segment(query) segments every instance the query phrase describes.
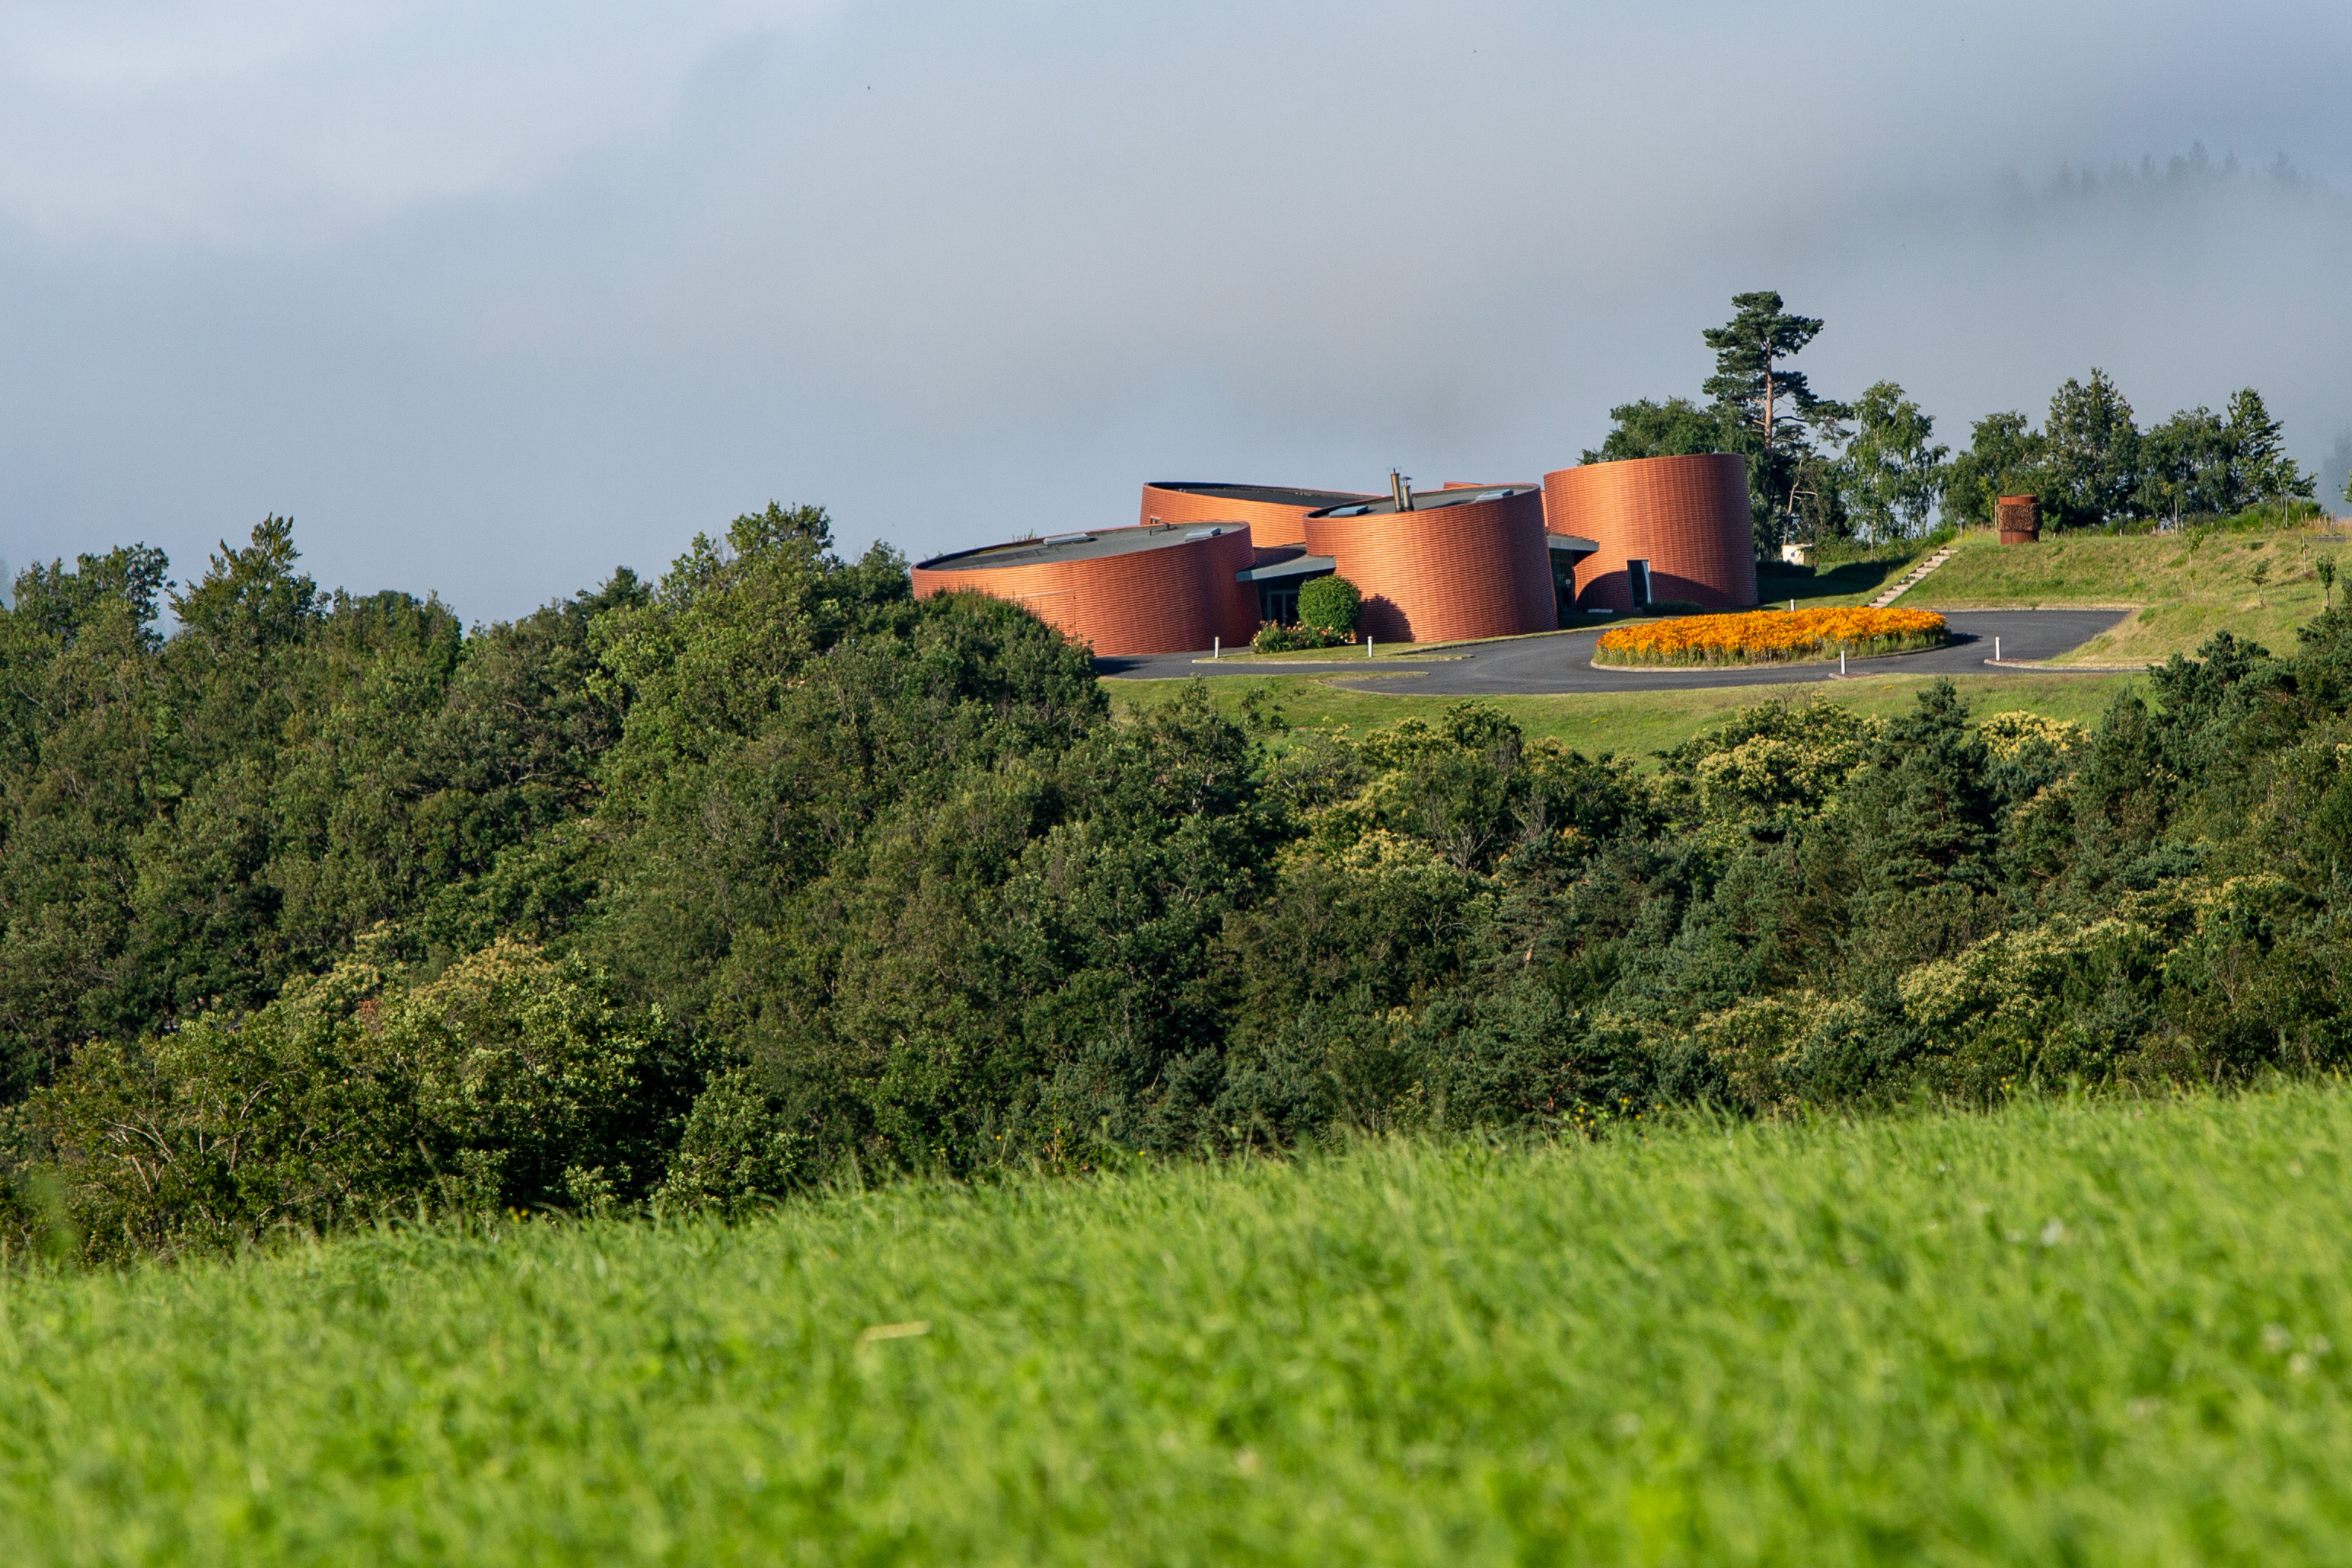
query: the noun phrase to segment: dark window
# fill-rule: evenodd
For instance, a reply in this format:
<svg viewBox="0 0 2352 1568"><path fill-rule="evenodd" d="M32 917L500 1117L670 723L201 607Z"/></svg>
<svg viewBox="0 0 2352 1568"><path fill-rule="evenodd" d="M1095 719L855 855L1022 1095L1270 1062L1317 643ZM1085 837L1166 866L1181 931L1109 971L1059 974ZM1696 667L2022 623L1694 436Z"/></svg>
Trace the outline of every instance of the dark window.
<svg viewBox="0 0 2352 1568"><path fill-rule="evenodd" d="M1646 560L1628 560L1628 574L1633 607L1637 609L1647 608L1652 603L1650 563Z"/></svg>

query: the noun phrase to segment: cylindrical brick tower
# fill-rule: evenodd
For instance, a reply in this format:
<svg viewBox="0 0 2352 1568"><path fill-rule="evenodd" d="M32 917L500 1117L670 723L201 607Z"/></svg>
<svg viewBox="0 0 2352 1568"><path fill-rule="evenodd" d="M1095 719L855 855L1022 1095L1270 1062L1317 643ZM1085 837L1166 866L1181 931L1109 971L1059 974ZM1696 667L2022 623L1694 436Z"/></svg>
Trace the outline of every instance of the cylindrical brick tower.
<svg viewBox="0 0 2352 1568"><path fill-rule="evenodd" d="M1996 517L1999 542L2003 545L2039 542L2038 496L2034 494L1999 496L1996 508Z"/></svg>
<svg viewBox="0 0 2352 1568"><path fill-rule="evenodd" d="M937 557L916 565L911 574L917 598L954 590L977 591L1019 603L1100 656L1129 656L1209 650L1217 637L1228 647L1247 645L1258 627L1256 590L1236 577L1255 563L1251 530L1245 522L1195 527L1120 528L1010 543Z"/></svg>
<svg viewBox="0 0 2352 1568"><path fill-rule="evenodd" d="M1139 521L1143 525L1239 521L1251 524L1254 542L1260 550L1305 544L1304 518L1313 511L1375 498L1359 493L1279 487L1188 481L1163 481L1144 486Z"/></svg>
<svg viewBox="0 0 2352 1568"><path fill-rule="evenodd" d="M1337 574L1353 583L1364 595L1359 629L1378 640L1425 642L1502 637L1556 629L1557 616L1540 494L1532 485L1417 492L1413 510L1399 512L1392 500L1360 500L1307 516L1304 539L1309 554L1332 558Z"/></svg>
<svg viewBox="0 0 2352 1568"><path fill-rule="evenodd" d="M1685 601L1710 608L1741 608L1758 602L1745 458L1724 453L1591 463L1546 473L1543 482L1545 525L1553 533L1591 538L1599 547L1574 568L1578 607L1631 612L1643 579L1647 577L1647 603Z"/></svg>

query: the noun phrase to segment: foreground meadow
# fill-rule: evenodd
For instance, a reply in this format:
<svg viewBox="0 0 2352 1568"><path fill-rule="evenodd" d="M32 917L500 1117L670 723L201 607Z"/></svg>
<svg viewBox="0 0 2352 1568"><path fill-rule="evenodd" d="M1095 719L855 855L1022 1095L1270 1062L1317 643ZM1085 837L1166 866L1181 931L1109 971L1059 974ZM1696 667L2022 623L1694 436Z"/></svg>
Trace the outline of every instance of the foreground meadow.
<svg viewBox="0 0 2352 1568"><path fill-rule="evenodd" d="M837 1194L740 1225L520 1224L481 1234L401 1230L182 1269L0 1278L0 1553L10 1563L1032 1562L2284 1563L2352 1556L2351 1094L2307 1087L2243 1099L2028 1105L2000 1115L1685 1130L1529 1149L1398 1142L1283 1164L1159 1166L1086 1178Z"/></svg>

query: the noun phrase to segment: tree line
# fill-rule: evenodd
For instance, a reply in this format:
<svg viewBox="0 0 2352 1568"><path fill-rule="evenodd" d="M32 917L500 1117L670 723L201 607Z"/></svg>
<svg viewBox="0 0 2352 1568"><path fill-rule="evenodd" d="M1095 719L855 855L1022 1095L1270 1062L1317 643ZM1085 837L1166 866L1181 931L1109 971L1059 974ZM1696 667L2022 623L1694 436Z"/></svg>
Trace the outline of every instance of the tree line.
<svg viewBox="0 0 2352 1568"><path fill-rule="evenodd" d="M1294 729L1262 694L1222 718L1202 684L1115 718L1085 652L1014 605L959 594L917 602L896 552L837 558L822 510L771 507L694 544L656 584L626 574L513 622L469 630L436 599L320 592L276 518L179 589L159 552L135 546L22 574L0 633L0 1229L11 1254L168 1255L418 1213L739 1209L855 1172L954 1173L1295 1146L1353 1128L1477 1129L1560 1136L1702 1100L1759 1113L1944 1095L1982 1103L2037 1083L2166 1083L2340 1068L2352 1047L2352 616L2324 613L2284 657L2221 638L2084 730L2015 714L1973 715L1946 685L1890 722L1822 702L1767 702L1639 768L1538 739L1475 702L1362 731Z"/></svg>
<svg viewBox="0 0 2352 1568"><path fill-rule="evenodd" d="M2282 427L2252 386L2234 393L2221 414L2200 405L2142 431L2127 399L2102 370L2055 391L2039 429L2025 412L1998 412L1973 422L1970 445L1958 455L1934 440L1935 421L1892 380L1874 382L1850 404L1814 394L1804 373L1788 364L1823 331L1824 321L1790 313L1777 291L1737 294L1732 321L1702 334L1718 362L1699 402L1685 397L1637 401L1611 409L1612 428L1600 448L1583 452L1584 462L1713 452L1737 452L1748 461L1751 508L1759 549L1855 537L1874 543L1926 533L1933 518L1961 525L1987 525L2000 494L2035 493L2045 523L2063 529L2168 524L2239 514L2252 507L2312 500L2315 482L2285 453Z"/></svg>

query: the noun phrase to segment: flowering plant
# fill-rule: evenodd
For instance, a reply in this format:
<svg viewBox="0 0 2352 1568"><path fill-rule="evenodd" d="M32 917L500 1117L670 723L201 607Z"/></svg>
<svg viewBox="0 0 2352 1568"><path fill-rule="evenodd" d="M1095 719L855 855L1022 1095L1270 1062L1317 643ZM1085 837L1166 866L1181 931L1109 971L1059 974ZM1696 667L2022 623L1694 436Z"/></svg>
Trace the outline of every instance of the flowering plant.
<svg viewBox="0 0 2352 1568"><path fill-rule="evenodd" d="M1727 665L1824 658L1843 652L1864 658L1939 646L1948 638L1945 618L1932 612L1901 609L1833 608L1790 612L1769 610L1740 614L1681 617L1625 625L1609 630L1599 639L1594 662L1606 665Z"/></svg>

